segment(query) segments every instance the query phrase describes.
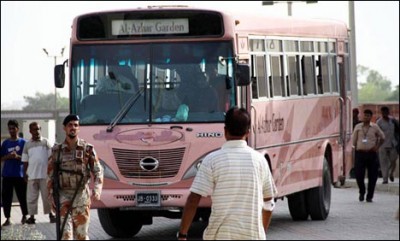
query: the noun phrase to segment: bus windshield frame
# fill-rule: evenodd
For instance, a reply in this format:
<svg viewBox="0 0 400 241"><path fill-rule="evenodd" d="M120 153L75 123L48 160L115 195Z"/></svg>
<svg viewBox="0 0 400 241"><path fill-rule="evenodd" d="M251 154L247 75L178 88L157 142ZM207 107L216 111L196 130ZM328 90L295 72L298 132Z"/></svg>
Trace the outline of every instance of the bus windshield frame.
<svg viewBox="0 0 400 241"><path fill-rule="evenodd" d="M182 122L191 122L195 123L208 122L223 122L225 112L231 107L236 105L236 92L234 87L235 69L233 47L231 41L210 41L206 42L154 43L74 45L72 49L71 70L71 111L81 116L81 125L94 125L111 124L114 120L119 123L130 124L140 124Z"/></svg>

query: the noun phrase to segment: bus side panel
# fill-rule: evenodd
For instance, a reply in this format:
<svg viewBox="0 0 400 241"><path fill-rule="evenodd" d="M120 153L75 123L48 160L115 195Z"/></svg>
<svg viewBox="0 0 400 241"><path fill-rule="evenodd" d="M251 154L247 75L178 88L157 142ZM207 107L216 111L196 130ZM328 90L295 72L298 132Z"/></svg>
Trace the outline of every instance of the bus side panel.
<svg viewBox="0 0 400 241"><path fill-rule="evenodd" d="M338 96L328 96L315 98L309 97L296 99L256 101L252 102L252 116L253 120L252 131L252 138L254 146L258 150L268 152L271 162L274 178L278 187L280 197L285 195L321 185L322 181L322 162L329 146L330 150L329 154L328 162L331 161L330 166L335 181L343 167L341 155L342 149L338 142L339 134L339 130L340 106L337 100Z"/></svg>

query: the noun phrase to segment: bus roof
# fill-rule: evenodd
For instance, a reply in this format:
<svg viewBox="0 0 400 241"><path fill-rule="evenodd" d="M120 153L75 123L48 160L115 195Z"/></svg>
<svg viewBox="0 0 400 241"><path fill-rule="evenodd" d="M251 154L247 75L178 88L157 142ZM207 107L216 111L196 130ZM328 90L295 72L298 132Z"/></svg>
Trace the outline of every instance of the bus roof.
<svg viewBox="0 0 400 241"><path fill-rule="evenodd" d="M98 14L122 12L132 12L137 11L144 12L165 11L188 10L211 11L218 12L224 17L225 33L225 37L233 37L234 34L233 29L237 33L245 35L277 36L288 37L330 38L341 39L348 39L348 29L345 23L338 20L302 18L292 17L279 17L269 16L266 14L259 14L241 13L218 10L210 8L205 8L193 7L182 5L161 5L159 6L149 6L146 8L141 7L130 9L118 9L87 13L77 16L74 20L75 24L77 19L84 16Z"/></svg>
<svg viewBox="0 0 400 241"><path fill-rule="evenodd" d="M236 31L240 33L252 35L275 36L302 37L320 37L344 39L348 38L348 30L346 24L337 20L317 19L310 19L290 17L255 16L243 15L236 15L233 19L240 21L236 26Z"/></svg>

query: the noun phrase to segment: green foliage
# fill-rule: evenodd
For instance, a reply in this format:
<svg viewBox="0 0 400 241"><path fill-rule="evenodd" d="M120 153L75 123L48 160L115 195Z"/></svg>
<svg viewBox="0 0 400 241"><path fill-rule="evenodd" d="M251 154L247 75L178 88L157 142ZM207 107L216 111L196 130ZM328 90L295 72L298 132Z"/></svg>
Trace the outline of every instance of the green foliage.
<svg viewBox="0 0 400 241"><path fill-rule="evenodd" d="M397 94L395 97L396 90L392 92L391 87L391 82L387 78L382 76L379 72L376 71L360 65L357 67L358 77L362 76L366 76L366 82L358 84L360 85L358 93L359 102L377 102L391 100L395 100L395 98L399 99L398 94L398 86L397 89Z"/></svg>
<svg viewBox="0 0 400 241"><path fill-rule="evenodd" d="M34 110L54 110L55 108L55 100L54 95L53 93L47 94L39 93L37 91L34 97L24 96L25 101L29 104L22 109L27 111ZM68 109L69 107L69 99L64 97L60 97L59 93L57 93L57 110L64 109Z"/></svg>
<svg viewBox="0 0 400 241"><path fill-rule="evenodd" d="M399 85L397 85L395 89L392 93L386 100L389 101L395 101L399 102Z"/></svg>
<svg viewBox="0 0 400 241"><path fill-rule="evenodd" d="M45 240L46 238L40 231L36 230L33 226L27 225L11 225L10 227L4 228L2 226L1 235L1 240Z"/></svg>

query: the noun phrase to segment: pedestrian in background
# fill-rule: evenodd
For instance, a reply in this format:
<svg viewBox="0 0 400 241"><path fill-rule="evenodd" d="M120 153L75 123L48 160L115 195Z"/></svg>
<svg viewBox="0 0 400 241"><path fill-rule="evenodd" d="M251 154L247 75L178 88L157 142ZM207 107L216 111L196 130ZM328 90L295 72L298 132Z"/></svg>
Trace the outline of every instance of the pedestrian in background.
<svg viewBox="0 0 400 241"><path fill-rule="evenodd" d="M48 170L48 181L49 199L55 208L56 200L53 199L53 191L59 192L60 211L61 223L65 223L65 229L63 230L64 225L61 225L61 239L66 240L76 239L77 240L89 240L88 231L90 219L90 212L91 200L100 200L103 182L103 169L99 161L93 146L82 139L78 138L79 130L79 116L71 114L66 117L63 122L66 138L62 144L57 144L53 147ZM60 160L59 166L60 174L55 176L60 180L58 190L54 190L54 170L59 156ZM89 182L91 178L91 174L93 174L94 180L94 189L91 191L89 187Z"/></svg>
<svg viewBox="0 0 400 241"><path fill-rule="evenodd" d="M32 136L30 140L27 141L24 147L22 157L22 161L24 165L25 180L27 181L27 201L29 217L26 222L28 224L35 224L35 219L34 215L38 214L38 203L39 193L41 194L44 214L49 214L50 223L55 223L55 216L51 211L51 207L48 201L47 178L48 160L51 154L51 145L47 139L41 136L41 126L36 122L29 123L29 129Z"/></svg>
<svg viewBox="0 0 400 241"><path fill-rule="evenodd" d="M357 108L353 108L352 112L353 128L353 132L356 125L362 122L359 118L359 109ZM355 161L355 151L353 148L352 155L353 165L350 171L350 178L355 178L355 167L354 169Z"/></svg>
<svg viewBox="0 0 400 241"><path fill-rule="evenodd" d="M399 125L398 121L394 118L390 116L390 112L388 106L382 106L381 109L381 118L377 121L377 125L378 125L385 135L385 140L379 150L379 157L381 172L382 172L383 184L387 184L389 178L391 182L394 182L394 174L396 167L396 163L398 155L396 148L398 144L398 136L396 140L396 135L399 135L398 131Z"/></svg>
<svg viewBox="0 0 400 241"><path fill-rule="evenodd" d="M226 113L225 126L225 137L227 141L221 149L206 156L203 161L192 184L184 210L179 231L177 235L178 239L186 239L188 231L196 212L201 197L211 196L212 204L212 209L208 225L203 234L203 240L210 240L220 239L227 240L236 239L245 240L266 239L266 231L269 226L274 205L274 198L277 192L267 161L263 155L249 147L246 142L249 132L251 122L249 113L244 109L232 108Z"/></svg>
<svg viewBox="0 0 400 241"><path fill-rule="evenodd" d="M357 184L359 188L359 200L360 202L364 201L366 191L365 186L364 180L365 176L365 171L367 168L368 176L368 188L366 198L366 202L372 202L374 194L375 187L378 176L378 169L379 167L377 151L378 153L379 148L383 143L385 138L384 134L377 124L370 122L373 114L371 110L367 109L364 111L363 122L356 125L354 130L352 136L353 147L355 148L355 171Z"/></svg>
<svg viewBox="0 0 400 241"><path fill-rule="evenodd" d="M357 108L353 108L352 112L353 114L352 119L353 117L353 131L355 127L355 126L360 123L362 122L359 118L359 109Z"/></svg>
<svg viewBox="0 0 400 241"><path fill-rule="evenodd" d="M21 161L22 152L26 141L22 138L18 138L19 124L17 120L12 119L8 121L8 130L11 138L4 140L1 146L1 162L5 162L4 163L2 174L3 179L2 182L2 202L4 215L6 219L2 226L7 226L12 223L10 219L11 213L11 209L13 197L13 192L15 188L15 190L20 206L22 214L23 215L21 221L23 225L26 221L26 215L28 214L26 196L27 189L27 185L24 179L24 173L23 164Z"/></svg>

